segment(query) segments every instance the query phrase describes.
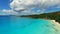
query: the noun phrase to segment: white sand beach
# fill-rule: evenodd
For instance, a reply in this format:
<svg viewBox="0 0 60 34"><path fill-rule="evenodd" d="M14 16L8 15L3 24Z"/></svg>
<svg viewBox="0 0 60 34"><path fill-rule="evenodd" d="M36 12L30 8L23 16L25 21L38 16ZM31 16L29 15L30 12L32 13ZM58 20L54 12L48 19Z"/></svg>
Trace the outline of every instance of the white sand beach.
<svg viewBox="0 0 60 34"><path fill-rule="evenodd" d="M49 20L51 21L55 24L60 27L60 26L59 22L57 22L54 20Z"/></svg>
<svg viewBox="0 0 60 34"><path fill-rule="evenodd" d="M57 22L54 20L50 20L52 24L56 26L56 30L57 28L60 32L60 26L59 22Z"/></svg>

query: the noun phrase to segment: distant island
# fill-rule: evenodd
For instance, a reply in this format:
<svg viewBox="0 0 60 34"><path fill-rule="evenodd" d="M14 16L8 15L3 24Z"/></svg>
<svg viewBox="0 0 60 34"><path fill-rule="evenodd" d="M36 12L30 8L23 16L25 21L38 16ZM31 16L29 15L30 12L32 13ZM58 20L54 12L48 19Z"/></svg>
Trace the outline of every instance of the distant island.
<svg viewBox="0 0 60 34"><path fill-rule="evenodd" d="M57 12L45 13L37 15L38 14L34 15L23 15L19 17L28 17L38 19L39 18L46 19L55 20L57 20L55 21L60 23L60 11L57 11Z"/></svg>

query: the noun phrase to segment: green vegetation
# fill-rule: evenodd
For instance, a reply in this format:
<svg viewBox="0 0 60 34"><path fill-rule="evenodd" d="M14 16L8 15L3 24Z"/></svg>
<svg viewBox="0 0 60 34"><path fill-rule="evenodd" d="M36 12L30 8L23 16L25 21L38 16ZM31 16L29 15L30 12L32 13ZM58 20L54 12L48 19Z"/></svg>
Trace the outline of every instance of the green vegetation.
<svg viewBox="0 0 60 34"><path fill-rule="evenodd" d="M58 12L47 13L36 15L26 15L24 16L24 15L20 17L25 17L35 18L39 18L48 19L55 20L60 23L60 11L56 11Z"/></svg>

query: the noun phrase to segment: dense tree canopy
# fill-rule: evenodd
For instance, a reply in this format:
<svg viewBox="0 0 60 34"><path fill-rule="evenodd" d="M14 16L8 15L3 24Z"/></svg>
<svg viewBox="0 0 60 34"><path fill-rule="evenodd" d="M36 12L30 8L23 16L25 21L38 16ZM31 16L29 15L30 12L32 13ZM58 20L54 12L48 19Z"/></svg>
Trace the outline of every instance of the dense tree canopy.
<svg viewBox="0 0 60 34"><path fill-rule="evenodd" d="M20 17L27 17L35 18L39 18L48 19L55 20L60 23L60 11L57 12L47 13L36 15L26 15L24 16L24 15Z"/></svg>

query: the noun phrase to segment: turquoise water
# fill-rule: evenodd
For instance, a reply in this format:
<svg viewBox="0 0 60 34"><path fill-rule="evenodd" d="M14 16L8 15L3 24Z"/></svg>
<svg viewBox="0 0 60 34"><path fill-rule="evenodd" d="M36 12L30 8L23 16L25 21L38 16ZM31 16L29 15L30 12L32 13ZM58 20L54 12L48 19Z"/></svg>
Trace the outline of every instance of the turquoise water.
<svg viewBox="0 0 60 34"><path fill-rule="evenodd" d="M8 16L2 17L4 16L0 17L0 34L60 34L60 30L56 29L56 25L52 24L49 20L37 19L28 18L16 17L8 17L10 16L6 17Z"/></svg>

